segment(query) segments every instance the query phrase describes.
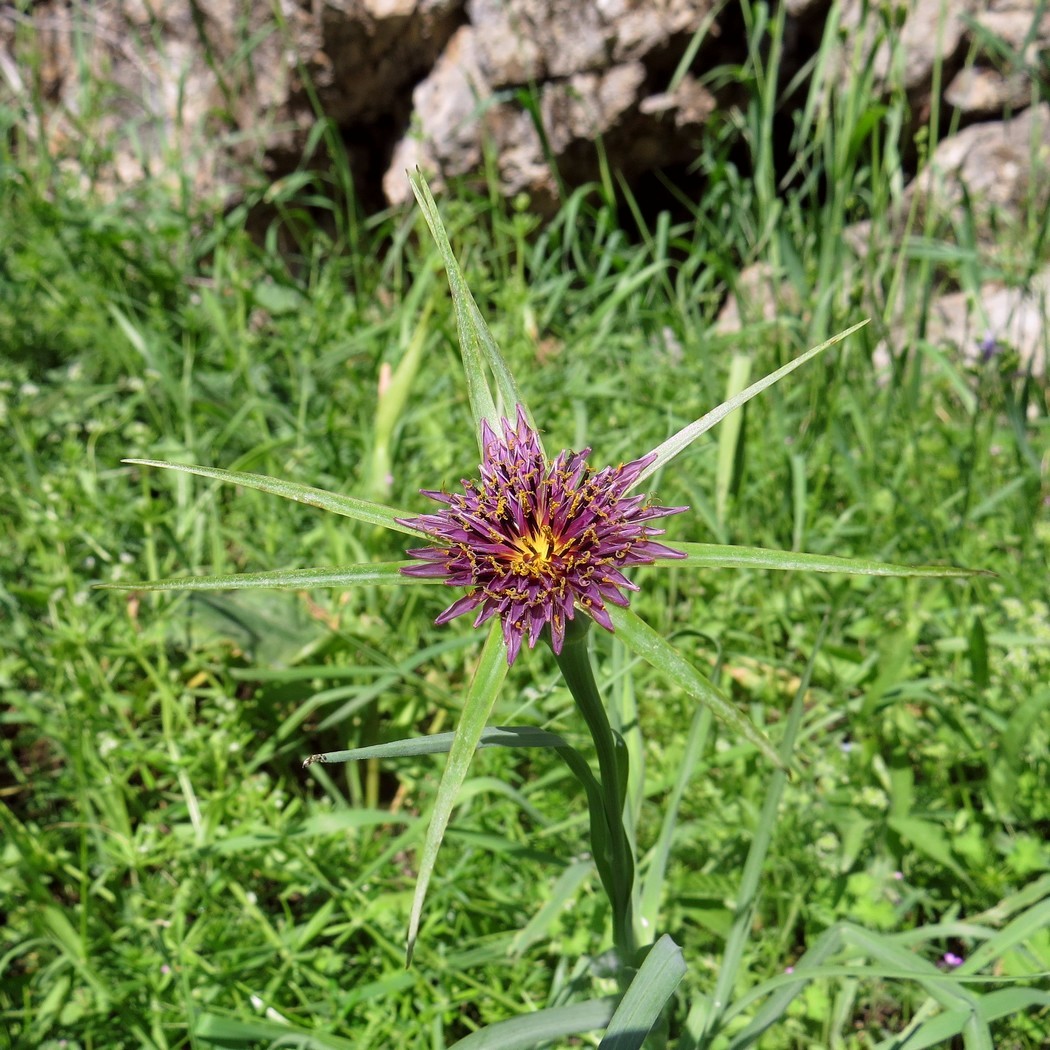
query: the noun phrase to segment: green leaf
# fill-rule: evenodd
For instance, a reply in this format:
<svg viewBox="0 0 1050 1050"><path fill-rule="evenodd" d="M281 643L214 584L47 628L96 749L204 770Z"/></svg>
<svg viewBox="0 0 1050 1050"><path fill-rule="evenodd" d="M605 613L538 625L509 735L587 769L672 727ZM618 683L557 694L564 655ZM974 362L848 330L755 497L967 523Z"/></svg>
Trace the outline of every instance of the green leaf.
<svg viewBox="0 0 1050 1050"><path fill-rule="evenodd" d="M888 827L911 845L918 852L924 854L946 869L952 871L958 879L972 888L973 883L969 876L956 860L952 850L948 835L944 828L934 822L914 817L891 815L887 821Z"/></svg>
<svg viewBox="0 0 1050 1050"><path fill-rule="evenodd" d="M515 957L520 958L528 948L541 939L548 935L548 931L559 921L582 883L591 876L595 866L590 859L573 861L561 874L552 888L549 897L523 928L518 931L513 940L510 951Z"/></svg>
<svg viewBox="0 0 1050 1050"><path fill-rule="evenodd" d="M1050 992L1030 987L1014 987L989 992L982 996L979 1006L979 1013L983 1020L991 1021L1033 1006L1050 1007Z"/></svg>
<svg viewBox="0 0 1050 1050"><path fill-rule="evenodd" d="M347 750L324 753L310 756L303 765L317 763L329 764L367 760L449 753L458 731L417 737ZM537 728L525 727L488 727L483 730L476 746L478 750L488 747L568 747L566 741L558 734Z"/></svg>
<svg viewBox="0 0 1050 1050"><path fill-rule="evenodd" d="M512 418L515 405L521 404L530 423L535 430L535 424L512 374L464 279L461 269L454 255L434 198L421 172L417 169L409 175L411 187L440 252L447 274L453 300L469 398L476 427L484 419L496 430L501 417ZM486 363L494 378L501 405L495 403L485 373Z"/></svg>
<svg viewBox="0 0 1050 1050"><path fill-rule="evenodd" d="M792 1000L809 981L829 977L879 977L891 980L912 980L920 983L947 1014L957 1014L960 1020L977 1015L981 997L971 994L953 975L942 972L932 963L901 945L896 937L879 935L849 923L839 922L818 937L795 964L793 974L782 974L763 982L743 995L739 994L723 1016L726 1023L746 1012L760 999L766 1000L746 1027L736 1032L728 1044L727 1050L744 1050L757 1042L765 1032L782 1018ZM823 964L832 956L845 950L851 958L860 955L878 962L878 966L859 966L853 961L846 967L829 967ZM912 1046L911 1040L898 1035L879 1045L879 1050Z"/></svg>
<svg viewBox="0 0 1050 1050"><path fill-rule="evenodd" d="M507 653L500 622L497 617L493 622L469 688L462 713L439 786L420 858L420 866L413 898L408 931L406 964L410 964L418 932L424 898L434 869L438 852L460 788L466 777L470 762L480 740L500 688L508 672Z"/></svg>
<svg viewBox="0 0 1050 1050"><path fill-rule="evenodd" d="M1005 927L984 943L975 948L957 973L968 974L991 964L1017 945L1050 927L1050 898L1046 898L1033 905L1013 918Z"/></svg>
<svg viewBox="0 0 1050 1050"><path fill-rule="evenodd" d="M695 708L681 758L674 764L677 771L666 805L658 838L648 854L648 863L645 867L638 913L645 929L656 929L672 845L679 827L678 812L687 786L694 772L699 766L712 724L713 714L707 705L698 702Z"/></svg>
<svg viewBox="0 0 1050 1050"><path fill-rule="evenodd" d="M197 1038L222 1047L235 1048L257 1047L261 1045L272 1046L297 1047L301 1050L354 1050L357 1043L330 1034L270 1020L227 1017L212 1013L203 1013L194 1025L194 1034Z"/></svg>
<svg viewBox="0 0 1050 1050"><path fill-rule="evenodd" d="M686 449L690 444L732 412L814 357L847 337L868 323L865 319L806 352L748 387L684 428L655 448L650 454L655 454L655 460L641 472L632 487L636 486L655 473Z"/></svg>
<svg viewBox="0 0 1050 1050"><path fill-rule="evenodd" d="M609 604L607 610L618 637L633 651L659 670L672 682L709 707L718 718L753 744L778 767L783 767L784 763L772 745L760 730L727 699L716 686L694 668L657 632L628 609Z"/></svg>
<svg viewBox="0 0 1050 1050"><path fill-rule="evenodd" d="M430 319L433 308L433 297L426 302L398 366L385 378L381 370L373 431L373 445L368 492L372 496L385 497L391 488L388 479L393 475L392 449L396 428L404 413L408 398L422 362L423 352L432 329ZM418 295L431 283L429 272L423 272L412 291ZM417 294L415 288L421 289Z"/></svg>
<svg viewBox="0 0 1050 1050"><path fill-rule="evenodd" d="M533 1050L542 1044L606 1027L613 1015L617 999L611 997L567 1006L550 1008L494 1024L478 1031L453 1044L454 1050Z"/></svg>
<svg viewBox="0 0 1050 1050"><path fill-rule="evenodd" d="M125 459L126 464L156 467L200 476L268 493L367 523L379 526L420 538L427 539L425 533L400 523L395 519L413 517L412 513L372 502L263 475L147 459Z"/></svg>
<svg viewBox="0 0 1050 1050"><path fill-rule="evenodd" d="M686 972L686 966L681 949L666 933L653 945L625 993L599 1045L599 1050L639 1050Z"/></svg>
<svg viewBox="0 0 1050 1050"><path fill-rule="evenodd" d="M337 588L371 584L400 586L444 582L439 579L408 577L399 573L402 567L418 563L405 562L369 563L328 568L323 567L271 570L259 572L179 577L153 581L132 581L95 584L98 589L158 591L189 590L201 591L264 588L293 589L297 590L310 589Z"/></svg>
<svg viewBox="0 0 1050 1050"><path fill-rule="evenodd" d="M972 622L968 640L968 654L972 676L978 688L986 688L989 684L990 680L987 636L982 617L977 613Z"/></svg>
<svg viewBox="0 0 1050 1050"><path fill-rule="evenodd" d="M686 561L658 562L659 566L673 565L678 566L687 565L716 568L750 568L895 577L950 577L991 576L995 574L987 570L969 569L952 566L906 566L859 558L846 558L752 547L684 542L669 544L687 555Z"/></svg>
<svg viewBox="0 0 1050 1050"><path fill-rule="evenodd" d="M715 489L715 505L716 519L720 528L724 526L730 492L733 488L735 471L740 445L740 438L744 413L734 413L719 433ZM743 390L751 374L751 359L747 354L737 353L732 356L726 391L727 397L731 399Z"/></svg>

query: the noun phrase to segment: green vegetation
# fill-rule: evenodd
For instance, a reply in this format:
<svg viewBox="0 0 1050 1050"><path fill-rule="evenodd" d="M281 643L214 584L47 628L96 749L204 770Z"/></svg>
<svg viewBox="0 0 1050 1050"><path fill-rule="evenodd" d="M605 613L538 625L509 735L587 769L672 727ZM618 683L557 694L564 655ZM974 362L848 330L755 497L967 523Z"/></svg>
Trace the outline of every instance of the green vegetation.
<svg viewBox="0 0 1050 1050"><path fill-rule="evenodd" d="M134 456L257 472L421 511L418 491L474 474L478 450L455 347L455 322L437 253L415 211L363 220L338 177L306 174L267 194L268 235L248 235L264 191L229 213L188 206L151 184L115 203L83 189L23 137L16 103L0 106L0 415L4 511L0 552L0 1027L18 1048L445 1047L485 1024L618 991L594 956L610 944L608 910L586 849L587 807L572 776L552 751L487 749L477 754L438 860L411 969L403 961L419 849L444 759L425 755L368 765L301 768L305 756L454 728L484 638L465 623L432 627L449 594L440 588L128 595L93 590L107 581L402 559L401 536L246 489L121 463ZM669 1026L673 1045L736 1047L750 1024L763 1048L890 1046L911 1021L927 1022L921 1044L1036 1049L1045 1041L1050 943L1050 631L1046 389L1018 373L1008 349L976 368L922 339L922 311L936 289L1024 278L1047 258L1046 217L1030 212L993 247L923 215L900 237L888 222L903 179L893 129L905 124L904 90L878 102L869 82L812 96L802 118L789 193L779 183L768 132L776 104L768 50L757 46L747 67L715 71L749 88L752 102L702 147L705 195L653 218L613 179L579 190L545 227L526 208L458 187L440 205L467 280L543 427L547 449L594 445L596 462L618 463L652 447L753 379L867 314L874 323L769 391L650 483L664 505L690 504L689 522L668 519L669 536L850 557L983 567L996 577L900 580L733 569L642 568L634 609L720 684L776 744L799 696L795 767L775 814L762 813L774 770L752 746L722 732L611 637L592 631L599 685L616 719L644 727L631 790L644 866L667 863L661 898L642 901L642 914L682 945L688 967ZM515 663L492 720L551 729L583 749L587 737L550 654L540 647ZM768 261L793 287L792 315L717 337L711 321L742 266ZM717 988L742 1008L713 1042L700 1042ZM841 233L854 218L872 219L870 256L856 263ZM822 969L801 988L788 974L809 952ZM757 835L767 853L760 873L744 869ZM878 343L888 345L891 368L872 364Z"/></svg>

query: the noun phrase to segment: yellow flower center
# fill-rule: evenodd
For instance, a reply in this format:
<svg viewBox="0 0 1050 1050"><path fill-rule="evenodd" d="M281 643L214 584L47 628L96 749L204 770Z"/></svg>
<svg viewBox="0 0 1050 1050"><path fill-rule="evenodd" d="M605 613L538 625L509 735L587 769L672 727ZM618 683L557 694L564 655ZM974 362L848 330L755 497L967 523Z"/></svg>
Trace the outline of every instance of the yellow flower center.
<svg viewBox="0 0 1050 1050"><path fill-rule="evenodd" d="M543 525L537 530L517 538L513 543L514 551L509 560L511 570L520 575L534 577L554 570L554 559L563 553L569 543L557 540L550 526Z"/></svg>

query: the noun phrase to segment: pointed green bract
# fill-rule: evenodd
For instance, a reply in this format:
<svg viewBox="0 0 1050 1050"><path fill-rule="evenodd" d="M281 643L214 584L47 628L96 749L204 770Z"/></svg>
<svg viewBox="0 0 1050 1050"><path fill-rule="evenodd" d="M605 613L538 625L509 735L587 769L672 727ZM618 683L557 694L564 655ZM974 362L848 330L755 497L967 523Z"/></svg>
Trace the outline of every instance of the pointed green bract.
<svg viewBox="0 0 1050 1050"><path fill-rule="evenodd" d="M676 542L668 545L687 554L686 561L656 563L660 568L668 565L716 568L747 568L802 571L890 577L965 577L996 575L986 570L976 570L950 566L908 566L858 558L848 558L751 547L684 542Z"/></svg>
<svg viewBox="0 0 1050 1050"><path fill-rule="evenodd" d="M366 585L401 586L442 582L407 578L400 570L413 562L391 562L386 563L370 563L336 567L301 568L245 573L179 577L153 581L133 581L96 584L101 589L145 591L172 591L176 590L219 591L261 588L298 590L336 588Z"/></svg>
<svg viewBox="0 0 1050 1050"><path fill-rule="evenodd" d="M535 425L516 382L464 279L460 266L454 255L434 198L419 169L409 174L411 187L440 252L448 278L455 310L462 357L476 432L480 435L480 424L483 418L497 432L501 418L511 418L516 405L523 406L530 424ZM500 404L493 398L485 370L486 364L494 379Z"/></svg>
<svg viewBox="0 0 1050 1050"><path fill-rule="evenodd" d="M123 459L128 464L155 467L199 476L264 492L370 524L386 528L416 537L425 538L425 534L399 523L396 519L411 517L411 512L340 494L263 475L147 459Z"/></svg>
<svg viewBox="0 0 1050 1050"><path fill-rule="evenodd" d="M718 688L691 665L657 632L628 609L609 604L607 611L615 629L616 636L631 650L644 659L674 683L701 702L711 708L716 717L756 746L769 760L780 768L785 764L765 735L724 696Z"/></svg>
<svg viewBox="0 0 1050 1050"><path fill-rule="evenodd" d="M418 933L424 899L434 868L438 852L459 791L466 777L470 763L484 730L496 698L508 671L506 648L499 620L494 619L467 694L443 775L439 784L422 851L409 921L406 962L410 963Z"/></svg>
<svg viewBox="0 0 1050 1050"><path fill-rule="evenodd" d="M687 448L690 444L732 412L811 359L842 340L868 323L865 319L806 352L758 381L687 426L648 453L656 457L640 474L632 487L636 487L659 470Z"/></svg>

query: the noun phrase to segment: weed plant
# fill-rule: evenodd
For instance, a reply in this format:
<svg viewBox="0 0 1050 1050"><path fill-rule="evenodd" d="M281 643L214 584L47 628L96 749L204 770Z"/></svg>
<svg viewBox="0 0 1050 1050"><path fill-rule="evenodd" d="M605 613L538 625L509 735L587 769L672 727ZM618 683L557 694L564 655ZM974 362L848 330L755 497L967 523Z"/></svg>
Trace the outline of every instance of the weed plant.
<svg viewBox="0 0 1050 1050"><path fill-rule="evenodd" d="M398 537L254 491L120 464L127 457L214 464L422 510L419 488L455 487L478 460L474 425L456 370L455 321L434 251L413 214L354 216L345 179L305 172L267 196L276 213L269 238L247 235L250 205L223 215L173 199L160 185L106 203L29 142L21 100L5 98L0 166L0 412L3 496L0 784L0 1029L14 1047L446 1046L509 1017L616 994L593 955L610 942L608 907L586 851L588 812L566 767L551 751L486 749L476 755L445 836L411 968L403 965L418 853L443 767L433 756L301 770L304 754L439 734L456 726L482 639L430 623L447 602L441 588L105 595L95 582L401 559ZM796 711L795 768L772 818L770 764L610 638L595 644L596 681L620 727L643 726L645 747L632 752L631 829L646 873L665 867L659 897L639 902L688 960L666 1034L677 1047L1044 1046L1050 961L1050 732L1046 392L1000 352L978 367L922 340L923 309L936 288L1023 277L1047 261L1045 216L1030 213L1009 244L987 248L932 227L897 236L888 214L904 178L896 136L908 121L903 90L814 88L799 128L801 182L778 183L767 127L777 117L775 50L756 46L736 76L753 100L700 150L706 189L682 218L652 217L611 177L576 192L543 228L524 208L459 188L441 206L467 282L541 422L548 448L595 446L595 460L615 464L654 446L733 392L868 312L875 323L764 395L653 483L663 504L691 506L689 532L668 518L669 543L707 527L708 540L847 557L980 566L996 576L944 581L641 568L633 608L717 681L742 713L780 744ZM581 727L549 653L517 661L491 720L545 728L583 747ZM739 266L768 261L802 296L793 314L717 338L711 321ZM863 216L875 250L858 263L839 233ZM712 1002L721 994L740 1011L710 1034ZM886 339L895 364L880 375L872 351ZM782 33L776 17L751 33ZM338 222L317 222L319 199Z"/></svg>

